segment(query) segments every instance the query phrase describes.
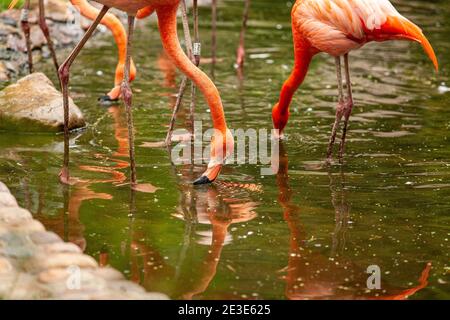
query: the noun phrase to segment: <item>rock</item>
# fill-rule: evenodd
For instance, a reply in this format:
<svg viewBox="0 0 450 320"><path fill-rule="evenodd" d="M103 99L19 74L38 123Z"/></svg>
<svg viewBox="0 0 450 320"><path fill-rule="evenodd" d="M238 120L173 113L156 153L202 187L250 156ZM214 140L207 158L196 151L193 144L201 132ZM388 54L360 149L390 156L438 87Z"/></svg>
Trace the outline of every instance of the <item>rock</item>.
<svg viewBox="0 0 450 320"><path fill-rule="evenodd" d="M5 64L1 61L0 62L0 82L4 82L9 80L9 76L7 68Z"/></svg>
<svg viewBox="0 0 450 320"><path fill-rule="evenodd" d="M15 282L17 278L17 273L13 270L10 271L6 273L0 273L0 299L5 299L9 298L9 297L11 290L15 284Z"/></svg>
<svg viewBox="0 0 450 320"><path fill-rule="evenodd" d="M42 245L41 247L47 254L60 253L82 253L81 249L76 245L72 243L58 242L54 242L56 243L50 243ZM59 241L63 241L60 238Z"/></svg>
<svg viewBox="0 0 450 320"><path fill-rule="evenodd" d="M13 269L12 265L11 264L8 259L0 257L0 274L4 274L11 273Z"/></svg>
<svg viewBox="0 0 450 320"><path fill-rule="evenodd" d="M8 50L13 51L27 52L26 44L22 37L14 34L9 34L7 37L6 46Z"/></svg>
<svg viewBox="0 0 450 320"><path fill-rule="evenodd" d="M145 293L145 292L144 288L132 282L125 280L120 280L118 281L114 281L109 284L109 288L116 292L120 292L126 294L141 294Z"/></svg>
<svg viewBox="0 0 450 320"><path fill-rule="evenodd" d="M24 221L31 221L32 217L31 213L27 210L17 207L11 207L13 208L7 207L0 207L0 224L1 222L10 223L20 223Z"/></svg>
<svg viewBox="0 0 450 320"><path fill-rule="evenodd" d="M38 281L42 283L53 283L66 281L70 274L68 269L66 268L55 268L53 269L45 270L38 275Z"/></svg>
<svg viewBox="0 0 450 320"><path fill-rule="evenodd" d="M33 243L37 245L45 245L57 243L62 243L62 241L58 235L52 232L49 232L45 231L43 232L37 232L30 234L30 238Z"/></svg>
<svg viewBox="0 0 450 320"><path fill-rule="evenodd" d="M74 18L72 14L69 5L70 7L70 3L69 1L61 0L47 0L46 5L47 18L52 21L61 22L63 22L72 21Z"/></svg>
<svg viewBox="0 0 450 320"><path fill-rule="evenodd" d="M40 253L34 256L29 266L34 269L38 269L43 270L55 268L66 268L70 267L75 266L82 268L94 268L99 267L97 263L93 258L89 256L76 253L57 253L50 255L45 254L47 253Z"/></svg>
<svg viewBox="0 0 450 320"><path fill-rule="evenodd" d="M13 223L9 223L9 227L16 233L30 233L35 232L42 231L46 230L42 223L36 220L26 220L24 221L16 221ZM10 208L6 208L10 210L12 209Z"/></svg>
<svg viewBox="0 0 450 320"><path fill-rule="evenodd" d="M150 300L169 300L170 298L166 295L161 293L153 292L148 292L150 293L146 293L146 294L143 298L143 299ZM139 299L138 297L137 299Z"/></svg>
<svg viewBox="0 0 450 320"><path fill-rule="evenodd" d="M64 114L63 109L63 101L61 93L57 91L49 79L43 73L35 73L21 79L15 84L9 86L0 92L0 129L10 129L22 131L62 131ZM69 99L70 112L69 125L70 130L85 126L85 122L82 114L79 108Z"/></svg>
<svg viewBox="0 0 450 320"><path fill-rule="evenodd" d="M128 280L118 271L109 267L100 268L95 259L82 253L79 247L72 243L66 243L56 234L45 230L44 226L38 221L33 219L30 211L17 207L0 207L0 300L5 299L27 300L34 299L111 300L165 300L169 298L165 295L158 293L147 293L144 288ZM0 181L0 202L4 195L12 197L7 187ZM16 203L16 199L3 198L3 202Z"/></svg>
<svg viewBox="0 0 450 320"><path fill-rule="evenodd" d="M9 190L8 188L4 183L0 181L0 192L8 192L9 194Z"/></svg>
<svg viewBox="0 0 450 320"><path fill-rule="evenodd" d="M49 298L49 293L42 289L36 282L33 276L28 274L21 273L17 275L12 287L8 293L7 292L6 298L12 300L19 300L40 299L44 299Z"/></svg>
<svg viewBox="0 0 450 320"><path fill-rule="evenodd" d="M30 37L32 50L42 48L47 43L46 40L45 36L44 36L42 31L38 25L34 25L35 26L32 26L30 32L31 30ZM24 39L21 41L25 41Z"/></svg>
<svg viewBox="0 0 450 320"><path fill-rule="evenodd" d="M20 37L21 34L20 33L19 29L13 26L5 24L1 22L0 23L0 37L6 37L10 34L13 34Z"/></svg>
<svg viewBox="0 0 450 320"><path fill-rule="evenodd" d="M124 279L124 276L118 271L109 267L105 267L103 268L99 268L93 271L92 270L92 274L101 278L109 282L109 281L122 280Z"/></svg>
<svg viewBox="0 0 450 320"><path fill-rule="evenodd" d="M0 192L0 207L17 207L18 205L16 199L9 193L4 192Z"/></svg>

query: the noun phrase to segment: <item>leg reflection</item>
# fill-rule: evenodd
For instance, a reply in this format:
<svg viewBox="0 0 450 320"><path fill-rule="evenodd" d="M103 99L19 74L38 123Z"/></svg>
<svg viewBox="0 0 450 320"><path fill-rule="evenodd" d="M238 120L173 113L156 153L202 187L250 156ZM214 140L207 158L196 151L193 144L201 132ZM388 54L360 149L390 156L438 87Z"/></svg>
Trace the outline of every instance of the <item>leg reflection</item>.
<svg viewBox="0 0 450 320"><path fill-rule="evenodd" d="M343 173L340 174L340 184L337 188L333 176L329 173L332 204L335 210L335 227L332 238L332 248L329 256L321 249L312 246L304 226L301 222L300 209L293 201L293 193L289 183L288 167L289 163L287 154L282 143L280 149L280 162L277 183L279 192L278 201L283 210L285 219L289 227L290 233L290 248L288 262L286 280L286 298L298 300L309 299L375 299L398 300L406 299L428 285L427 281L431 267L428 263L422 272L417 286L405 290L393 287L386 283L382 284L383 291L367 291L366 284L368 276L365 269L344 256L347 229L350 213L350 207L346 199L345 188L345 178Z"/></svg>

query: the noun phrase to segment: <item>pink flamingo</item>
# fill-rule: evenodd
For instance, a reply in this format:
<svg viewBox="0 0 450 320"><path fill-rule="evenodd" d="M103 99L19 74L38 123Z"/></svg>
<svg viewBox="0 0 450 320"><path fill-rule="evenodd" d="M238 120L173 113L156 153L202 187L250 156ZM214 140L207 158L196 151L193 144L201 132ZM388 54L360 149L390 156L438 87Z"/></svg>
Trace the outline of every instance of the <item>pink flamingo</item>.
<svg viewBox="0 0 450 320"><path fill-rule="evenodd" d="M438 62L432 47L420 28L401 15L388 0L297 0L293 7L292 14L292 23L295 57L295 66L290 76L283 86L280 94L279 101L274 107L272 112L274 128L279 130L281 138L289 118L289 107L295 92L305 79L312 58L322 51L335 57L336 63L339 95L336 116L331 135L326 159L331 160L334 145L338 128L343 117L344 123L339 155L341 160L344 152L348 123L354 105L352 95L348 58L349 52L360 48L365 44L372 41L403 40L417 41L421 44L438 71ZM344 57L347 97L344 97L344 86L342 76L341 60Z"/></svg>
<svg viewBox="0 0 450 320"><path fill-rule="evenodd" d="M118 48L118 64L116 68L115 83L115 87L108 93L104 96L100 97L100 101L105 102L118 100L120 93L120 85L123 79L123 75L126 56L126 32L122 24L118 18L112 14L108 14L102 19L101 24L105 25L112 33ZM30 0L26 0L22 9L21 19L21 25L25 38L27 49L29 74L34 72L30 35L30 28L28 20L30 5ZM59 66L53 42L51 38L49 29L46 22L46 17L44 0L39 0L39 25L46 39L49 50L56 70L58 70ZM86 0L70 0L71 4L85 17L91 20L95 19L99 11ZM130 77L130 81L134 81L136 74L135 64L131 62ZM17 5L18 0L14 0L9 4L9 10ZM146 9L145 8L138 18L145 18Z"/></svg>
<svg viewBox="0 0 450 320"><path fill-rule="evenodd" d="M131 47L136 16L139 10L144 9L143 15L156 11L158 17L160 33L163 45L168 55L182 72L193 81L202 92L210 108L213 125L216 130L211 145L211 159L207 169L203 175L193 183L197 185L211 183L217 178L224 164L226 157L233 152L234 144L233 137L227 126L219 92L214 84L204 72L197 68L185 54L180 45L177 34L177 12L180 0L96 0L104 6L82 39L59 69L59 75L64 99L64 156L63 167L60 174L60 181L64 184L69 184L69 87L70 68L78 55L97 27L107 14L111 7L121 10L128 14L128 33L121 94L126 106L129 137L129 145L131 176L131 182L132 188L136 188L137 184L134 143L134 134L132 110L132 93L130 85L131 63ZM18 1L13 0L13 5Z"/></svg>

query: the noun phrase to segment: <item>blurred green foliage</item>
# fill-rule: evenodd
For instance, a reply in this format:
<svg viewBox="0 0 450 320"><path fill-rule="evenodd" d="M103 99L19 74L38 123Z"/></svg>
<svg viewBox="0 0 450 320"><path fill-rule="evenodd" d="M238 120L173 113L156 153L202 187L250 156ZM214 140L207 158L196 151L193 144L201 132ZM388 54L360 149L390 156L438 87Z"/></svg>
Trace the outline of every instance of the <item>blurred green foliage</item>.
<svg viewBox="0 0 450 320"><path fill-rule="evenodd" d="M12 0L0 0L0 11L6 10L8 7L11 1ZM20 0L17 6L18 7L20 7L22 5L23 1L24 0Z"/></svg>

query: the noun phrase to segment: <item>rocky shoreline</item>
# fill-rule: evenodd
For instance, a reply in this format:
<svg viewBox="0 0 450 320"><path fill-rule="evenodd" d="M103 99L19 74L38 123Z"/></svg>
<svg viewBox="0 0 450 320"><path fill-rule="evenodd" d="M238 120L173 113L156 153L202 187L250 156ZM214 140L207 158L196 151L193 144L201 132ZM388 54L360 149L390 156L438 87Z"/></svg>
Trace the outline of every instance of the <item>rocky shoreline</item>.
<svg viewBox="0 0 450 320"><path fill-rule="evenodd" d="M7 10L0 13L0 81L4 82L13 80L27 73L27 55L24 35L20 26L20 20L21 10L17 9ZM58 50L74 46L79 40L84 33L83 29L89 25L86 20L77 21L75 11L71 6L69 1L59 0L50 0L46 2L46 9L47 23L57 51ZM38 24L38 13L37 2L32 2L32 8L29 15L29 20L34 63L50 57L50 53L46 44L45 38Z"/></svg>
<svg viewBox="0 0 450 320"><path fill-rule="evenodd" d="M0 82L7 82L15 80L22 76L27 74L28 61L25 40L20 24L21 9L13 9L0 12ZM57 52L62 49L71 48L77 44L89 26L91 21L80 16L78 12L73 7L68 0L46 0L46 14L48 27ZM45 38L38 24L38 14L37 1L31 1L32 6L29 15L29 20L34 63L46 59L50 59L50 52L47 46ZM125 25L126 23L126 15L122 12L112 10L113 13L120 18ZM199 6L207 6L211 4L211 0L198 0ZM99 27L97 35L108 32L105 27ZM193 1L187 0L187 5L191 6Z"/></svg>
<svg viewBox="0 0 450 320"><path fill-rule="evenodd" d="M79 247L71 243L66 243L55 233L46 231L42 223L34 219L29 211L19 207L16 200L5 185L0 181L0 299L18 300L45 299L110 300L128 299L135 300L164 300L169 299L164 294L147 292L140 286L130 281L126 280L120 272L110 267L99 267L98 263L91 257L82 253Z"/></svg>

